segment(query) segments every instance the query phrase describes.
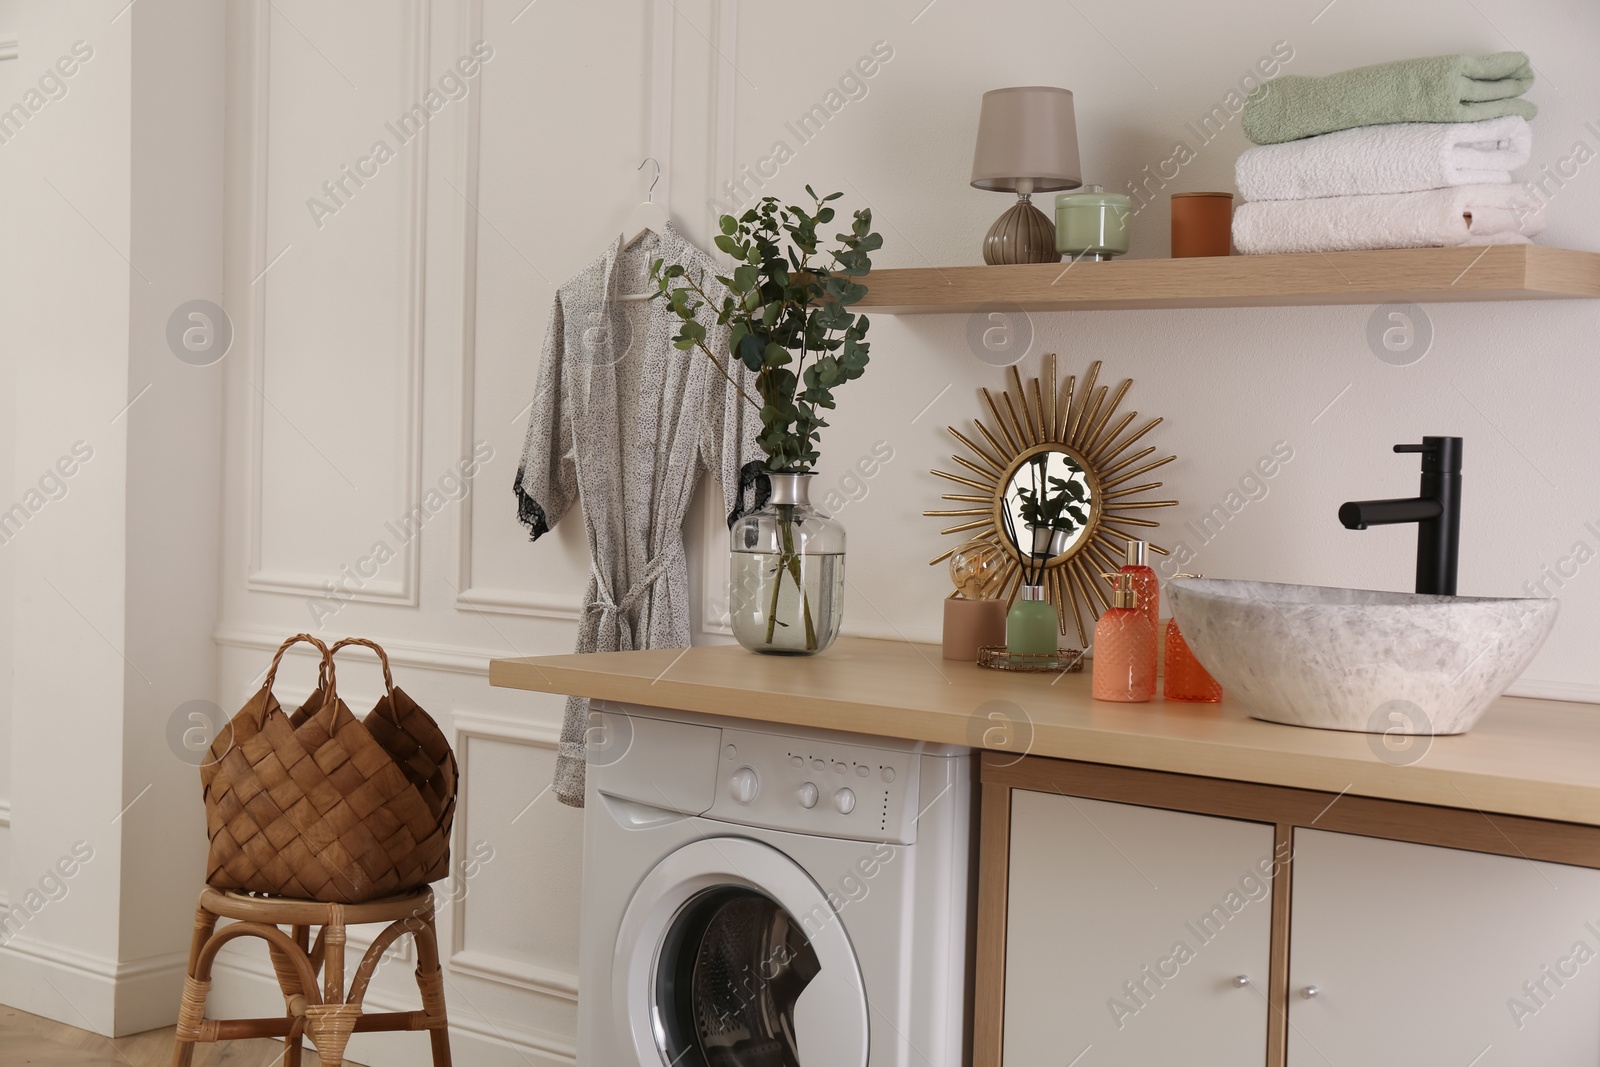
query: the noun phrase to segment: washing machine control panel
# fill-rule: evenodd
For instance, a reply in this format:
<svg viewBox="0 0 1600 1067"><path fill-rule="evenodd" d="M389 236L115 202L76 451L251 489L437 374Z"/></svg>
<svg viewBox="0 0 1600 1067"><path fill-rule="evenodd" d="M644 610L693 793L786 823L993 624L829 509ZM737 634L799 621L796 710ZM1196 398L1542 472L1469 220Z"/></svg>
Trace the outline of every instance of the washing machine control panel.
<svg viewBox="0 0 1600 1067"><path fill-rule="evenodd" d="M918 787L918 754L829 742L819 742L737 729L723 729L716 799L705 817L801 833L910 844L915 840Z"/></svg>

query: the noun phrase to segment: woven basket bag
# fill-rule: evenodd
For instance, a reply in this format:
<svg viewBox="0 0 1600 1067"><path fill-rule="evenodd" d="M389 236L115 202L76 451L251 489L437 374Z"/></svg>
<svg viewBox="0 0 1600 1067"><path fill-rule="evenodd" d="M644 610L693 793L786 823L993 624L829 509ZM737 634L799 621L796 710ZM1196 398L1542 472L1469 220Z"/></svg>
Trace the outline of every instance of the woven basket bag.
<svg viewBox="0 0 1600 1067"><path fill-rule="evenodd" d="M351 905L420 888L448 876L450 835L457 787L457 766L446 737L431 717L394 684L385 652L373 642L351 637L329 647L309 634L298 634L279 647L262 686L218 736L201 771L210 842L206 883L216 888ZM382 665L386 692L365 719L358 721L338 695L333 656L342 648L356 643L375 650ZM290 717L271 691L283 654L299 641L312 644L322 653L318 687Z"/></svg>

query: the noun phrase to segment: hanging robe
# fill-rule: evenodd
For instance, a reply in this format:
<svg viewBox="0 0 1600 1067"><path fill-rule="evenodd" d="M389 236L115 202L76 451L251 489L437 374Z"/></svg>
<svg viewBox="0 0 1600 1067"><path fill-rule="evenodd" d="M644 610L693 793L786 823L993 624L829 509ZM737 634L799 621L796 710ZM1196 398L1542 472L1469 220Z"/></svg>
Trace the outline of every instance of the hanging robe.
<svg viewBox="0 0 1600 1067"><path fill-rule="evenodd" d="M579 653L690 646L689 580L681 526L699 476L706 471L720 484L729 521L765 502L766 484L757 410L700 349L678 350L671 343L681 321L661 300L623 301L618 296L651 291L650 266L655 259L682 264L717 304L727 292L715 279L718 264L666 226L624 247L620 236L606 253L559 289L548 328L526 443L515 486L521 519L535 541L550 530L577 500L586 524L592 563L576 648ZM553 786L560 801L583 806L588 700L570 697L565 712ZM727 353L727 330L708 322L706 344L747 395L756 398L753 376ZM703 323L715 314L709 307L700 313Z"/></svg>

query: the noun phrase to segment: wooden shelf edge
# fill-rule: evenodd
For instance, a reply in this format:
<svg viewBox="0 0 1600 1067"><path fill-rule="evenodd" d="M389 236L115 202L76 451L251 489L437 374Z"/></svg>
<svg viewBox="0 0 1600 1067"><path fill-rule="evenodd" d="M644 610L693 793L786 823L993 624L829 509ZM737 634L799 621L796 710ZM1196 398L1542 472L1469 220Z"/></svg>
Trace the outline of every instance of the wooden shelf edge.
<svg viewBox="0 0 1600 1067"><path fill-rule="evenodd" d="M1125 259L1100 262L880 269L865 277L868 293L856 308L881 314L953 313L1013 309L1044 311L1299 306L1600 298L1600 254L1533 244L1181 259Z"/></svg>

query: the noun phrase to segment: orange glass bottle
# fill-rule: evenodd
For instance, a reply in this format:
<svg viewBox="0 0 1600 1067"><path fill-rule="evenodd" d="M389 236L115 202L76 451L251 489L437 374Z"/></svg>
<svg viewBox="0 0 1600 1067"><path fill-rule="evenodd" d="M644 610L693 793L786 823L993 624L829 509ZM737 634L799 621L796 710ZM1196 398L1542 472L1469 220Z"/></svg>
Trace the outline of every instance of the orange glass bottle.
<svg viewBox="0 0 1600 1067"><path fill-rule="evenodd" d="M1093 650L1092 696L1098 700L1121 702L1147 702L1153 699L1156 688L1156 656L1155 631L1139 606L1132 587L1135 577L1125 571L1106 576L1115 583L1110 609L1101 615L1096 627Z"/></svg>
<svg viewBox="0 0 1600 1067"><path fill-rule="evenodd" d="M1121 573L1131 576L1131 588L1135 595L1139 609L1150 625L1153 641L1159 633L1159 585L1156 574L1146 563L1147 544L1139 540L1129 540L1127 544L1126 563L1121 569Z"/></svg>
<svg viewBox="0 0 1600 1067"><path fill-rule="evenodd" d="M1163 688L1164 700L1206 703L1218 703L1222 696L1222 688L1199 662L1192 652L1182 634L1175 617L1169 620L1165 638L1165 674Z"/></svg>

